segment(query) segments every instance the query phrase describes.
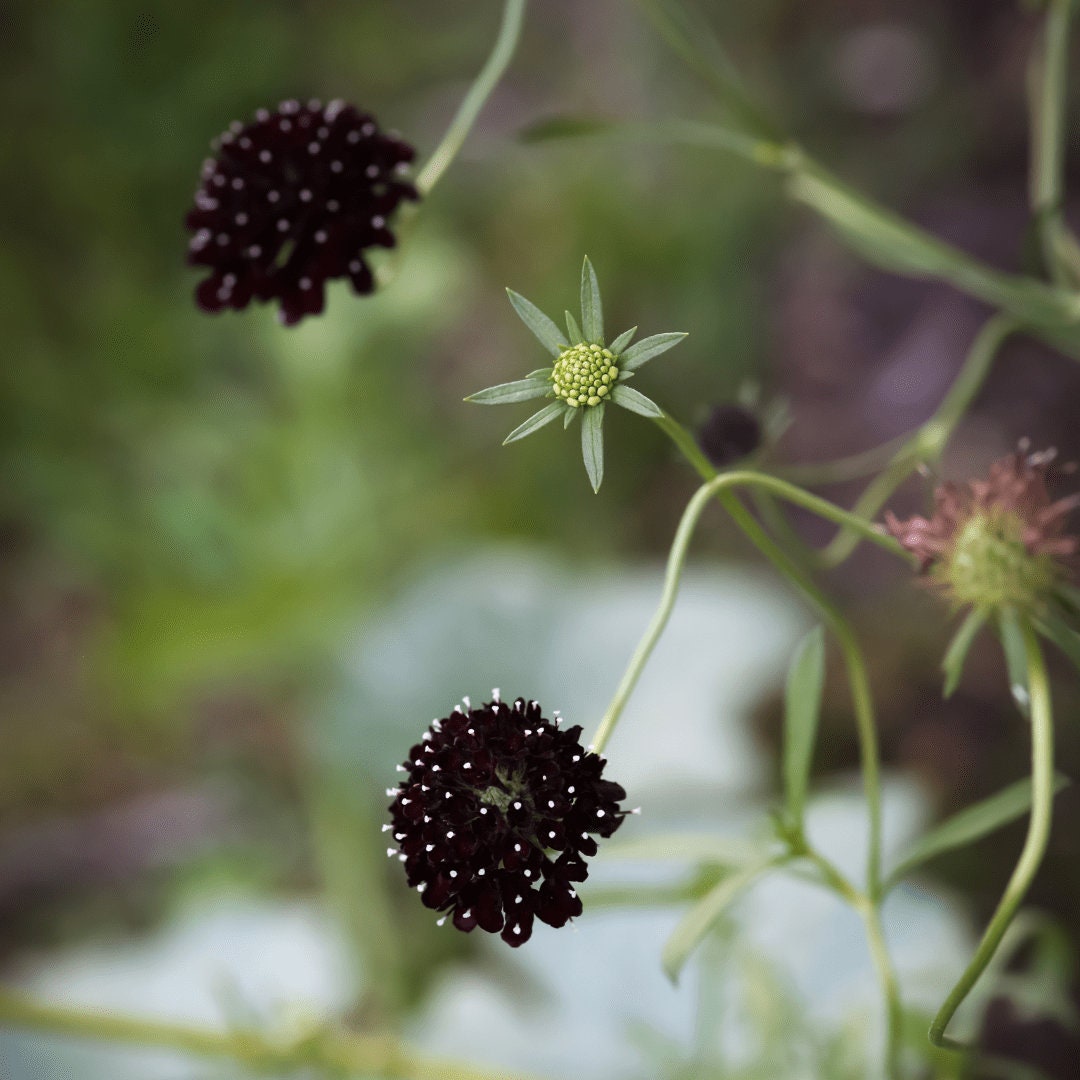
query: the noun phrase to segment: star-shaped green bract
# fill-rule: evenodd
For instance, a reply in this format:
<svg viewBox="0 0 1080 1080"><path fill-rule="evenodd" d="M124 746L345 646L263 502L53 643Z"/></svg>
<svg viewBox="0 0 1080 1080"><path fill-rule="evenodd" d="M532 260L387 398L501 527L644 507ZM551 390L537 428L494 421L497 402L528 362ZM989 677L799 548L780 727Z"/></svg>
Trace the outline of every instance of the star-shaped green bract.
<svg viewBox="0 0 1080 1080"><path fill-rule="evenodd" d="M625 384L643 364L671 348L688 335L682 332L668 332L648 337L630 345L638 327L632 327L605 346L601 295L593 266L586 256L582 267L580 324L568 310L565 314L566 333L526 298L508 288L507 292L512 305L527 327L555 359L554 365L534 371L523 379L494 386L467 397L466 401L484 404L506 404L540 398L555 399L512 431L504 441L504 445L528 436L561 416L566 429L580 413L582 420L582 450L585 467L594 491L599 491L604 469L602 425L608 401L651 419L663 416L663 411L652 400Z"/></svg>

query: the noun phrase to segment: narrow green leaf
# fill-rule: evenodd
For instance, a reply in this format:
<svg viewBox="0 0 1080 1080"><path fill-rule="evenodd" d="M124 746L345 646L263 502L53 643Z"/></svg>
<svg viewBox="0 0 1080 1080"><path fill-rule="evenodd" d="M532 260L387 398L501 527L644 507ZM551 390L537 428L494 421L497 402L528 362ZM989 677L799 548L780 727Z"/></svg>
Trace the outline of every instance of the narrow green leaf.
<svg viewBox="0 0 1080 1080"><path fill-rule="evenodd" d="M524 377L527 379L549 379L553 371L553 367L544 367L546 368L537 369L529 373Z"/></svg>
<svg viewBox="0 0 1080 1080"><path fill-rule="evenodd" d="M546 349L556 357L562 352L566 344L563 340L562 332L553 321L523 296L508 288L507 294L516 312L525 324Z"/></svg>
<svg viewBox="0 0 1080 1080"><path fill-rule="evenodd" d="M565 313L565 320L570 343L575 344L583 342L585 338L579 325L571 312L567 310Z"/></svg>
<svg viewBox="0 0 1080 1080"><path fill-rule="evenodd" d="M1005 655L1010 691L1017 706L1025 716L1029 715L1030 703L1030 694L1028 686L1027 658L1024 637L1015 612L1006 607L999 616L1000 639Z"/></svg>
<svg viewBox="0 0 1080 1080"><path fill-rule="evenodd" d="M1036 620L1036 624L1041 633L1063 653L1080 672L1080 635L1058 615L1051 615L1044 618Z"/></svg>
<svg viewBox="0 0 1080 1080"><path fill-rule="evenodd" d="M583 411L581 407L568 407L564 416L564 430L568 429L573 422Z"/></svg>
<svg viewBox="0 0 1080 1080"><path fill-rule="evenodd" d="M609 346L610 351L618 357L623 349L627 347L633 338L638 328L635 326L619 335Z"/></svg>
<svg viewBox="0 0 1080 1080"><path fill-rule="evenodd" d="M582 328L585 340L599 345L603 340L603 319L601 298L596 274L587 256L583 260L581 283L581 302Z"/></svg>
<svg viewBox="0 0 1080 1080"><path fill-rule="evenodd" d="M555 401L544 407L512 431L503 441L503 446L519 440L533 433L557 418L566 407L563 401Z"/></svg>
<svg viewBox="0 0 1080 1080"><path fill-rule="evenodd" d="M701 900L689 909L665 944L662 953L662 966L669 979L674 983L692 953L740 894L773 864L772 860L747 867L726 877Z"/></svg>
<svg viewBox="0 0 1080 1080"><path fill-rule="evenodd" d="M889 876L887 887L891 887L910 874L913 869L940 854L971 843L1023 816L1030 808L1032 800L1032 786L1030 778L1025 778L948 818L914 843ZM1068 779L1059 774L1055 776L1054 792L1058 792L1068 785Z"/></svg>
<svg viewBox="0 0 1080 1080"><path fill-rule="evenodd" d="M529 378L502 384L482 390L465 398L466 402L485 404L503 404L529 400L545 396L552 392L552 383L547 380Z"/></svg>
<svg viewBox="0 0 1080 1080"><path fill-rule="evenodd" d="M619 366L622 371L634 371L653 358L675 346L688 335L684 332L671 332L651 336L641 340L621 354Z"/></svg>
<svg viewBox="0 0 1080 1080"><path fill-rule="evenodd" d="M616 384L612 390L609 399L618 405L631 411L648 418L658 418L663 416L663 410L649 398L632 388L622 384Z"/></svg>
<svg viewBox="0 0 1080 1080"><path fill-rule="evenodd" d="M787 811L793 822L802 823L812 757L816 739L821 708L825 671L825 644L823 627L817 626L802 639L791 662L787 678L785 704L783 771Z"/></svg>
<svg viewBox="0 0 1080 1080"><path fill-rule="evenodd" d="M954 636L946 652L942 662L942 669L946 677L943 694L946 699L952 695L959 683L970 647L985 623L986 617L983 612L973 609L963 621Z"/></svg>
<svg viewBox="0 0 1080 1080"><path fill-rule="evenodd" d="M604 465L602 423L605 406L601 404L594 406L578 407L583 412L582 423L582 450L585 467L594 492L598 492L602 482Z"/></svg>

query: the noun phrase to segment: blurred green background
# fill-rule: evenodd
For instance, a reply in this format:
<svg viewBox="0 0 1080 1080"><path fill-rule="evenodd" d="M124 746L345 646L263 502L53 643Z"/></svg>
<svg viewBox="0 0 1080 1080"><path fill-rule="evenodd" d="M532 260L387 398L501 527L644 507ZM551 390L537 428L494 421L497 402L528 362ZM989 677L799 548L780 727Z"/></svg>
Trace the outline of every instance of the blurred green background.
<svg viewBox="0 0 1080 1080"><path fill-rule="evenodd" d="M400 884L380 863L380 795L407 740L488 672L474 655L460 684L446 684L455 648L471 641L469 606L431 615L445 669L403 663L401 706L357 677L347 649L379 638L388 609L435 568L510 544L538 553L553 577L606 585L628 565L662 557L694 479L651 425L622 411L607 423L608 471L599 497L588 488L575 437L552 430L503 450L498 443L528 413L463 405L465 394L537 368L540 350L504 300L509 285L554 315L575 304L581 256L589 254L601 279L609 328L688 329L690 339L643 374L642 389L690 425L754 387L763 403L786 401L793 420L776 455L802 461L858 450L907 429L930 413L980 320L980 307L946 290L871 274L783 196L778 181L715 153L593 138L531 144L519 134L552 116L716 119L716 105L629 2L553 0L532 4L519 53L457 161L407 228L393 284L371 299L332 286L326 315L285 331L267 307L210 318L196 311L182 225L210 139L234 120L289 96L351 99L416 145L420 162L434 147L494 37L500 4L278 2L157 4L51 2L0 7L0 77L7 105L0 175L0 288L8 357L0 370L0 964L19 965L48 947L117 939L161 924L189 893L235 887L252 896L332 895L359 957L383 979L352 1001L358 1023L388 1020L422 1001L438 963L477 945L430 931L424 910L399 910ZM1022 66L1037 19L1015 3L701 3L767 106L841 174L991 261L1023 269L1026 129ZM871 555L836 579L877 654L888 754L923 782L933 808L961 804L1002 785L1017 757L997 688L930 705L945 628L926 617L932 608ZM1068 445L1075 373L1059 358L1021 343L1010 349L957 444L953 462L979 467L1025 434ZM551 621L505 617L525 681ZM993 860L953 882L984 912L1004 879ZM1080 891L1069 847L1043 903L1060 914ZM758 677L757 742L768 750L774 728L776 675ZM840 695L825 771L855 760ZM747 555L718 517L698 547L728 560ZM601 709L625 656L604 657L595 706ZM884 604L911 632L881 640ZM769 791L769 767L752 794Z"/></svg>

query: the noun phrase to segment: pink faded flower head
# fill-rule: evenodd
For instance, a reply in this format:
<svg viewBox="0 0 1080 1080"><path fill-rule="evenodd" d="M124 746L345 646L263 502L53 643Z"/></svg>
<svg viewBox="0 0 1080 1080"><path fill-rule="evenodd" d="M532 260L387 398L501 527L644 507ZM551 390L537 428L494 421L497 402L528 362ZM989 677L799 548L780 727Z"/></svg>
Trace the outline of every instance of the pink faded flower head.
<svg viewBox="0 0 1080 1080"><path fill-rule="evenodd" d="M1057 454L1053 449L1032 453L1024 442L1017 451L991 465L988 477L959 483L945 482L934 491L934 513L929 517L915 516L903 522L890 512L884 516L888 530L905 548L919 557L921 571L933 585L943 588L959 606L971 605L989 611L1009 606L1025 609L1036 608L1072 569L1070 562L1080 549L1080 538L1067 530L1067 515L1080 504L1080 494L1052 501L1047 477Z"/></svg>

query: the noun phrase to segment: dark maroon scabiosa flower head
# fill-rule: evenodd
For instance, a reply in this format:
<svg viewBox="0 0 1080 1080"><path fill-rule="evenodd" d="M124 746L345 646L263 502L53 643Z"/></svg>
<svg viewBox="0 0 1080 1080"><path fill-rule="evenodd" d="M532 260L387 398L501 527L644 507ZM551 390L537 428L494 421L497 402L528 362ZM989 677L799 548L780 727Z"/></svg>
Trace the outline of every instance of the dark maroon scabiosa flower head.
<svg viewBox="0 0 1080 1080"><path fill-rule="evenodd" d="M417 200L417 191L401 174L414 157L413 148L398 138L381 133L373 118L342 102L285 102L274 113L261 109L251 124L234 123L214 144L216 156L205 161L194 207L187 215L186 228L195 234L189 244L188 263L212 270L196 289L196 301L205 312L216 312L229 307L242 310L253 299L280 302L280 319L288 326L323 310L325 282L347 276L357 294L372 293L375 283L364 252L371 247L392 247L396 242L388 224L401 200Z"/></svg>
<svg viewBox="0 0 1080 1080"><path fill-rule="evenodd" d="M447 717L434 722L399 768L407 774L393 794L391 832L398 846L387 851L404 862L409 886L417 888L426 907L450 914L456 928L468 932L478 926L516 947L530 938L535 917L556 928L583 911L574 885L588 876L584 857L597 853L596 837L610 837L626 816L618 802L627 796L621 785L600 778L606 761L581 747L579 725L565 729L543 717L538 703L519 698L511 705L501 701L496 690L492 701L473 709L467 700Z"/></svg>
<svg viewBox="0 0 1080 1080"><path fill-rule="evenodd" d="M1080 503L1078 494L1054 502L1049 493L1048 474L1056 456L1053 450L1029 454L1026 442L1014 453L992 464L987 478L939 485L934 494L934 512L929 518L918 516L902 521L889 511L885 516L887 529L904 547L918 556L926 581L943 589L956 604L991 612L1007 607L1031 611L1039 609L1071 571L1073 558L1080 549L1080 539L1066 530L1066 518Z"/></svg>

